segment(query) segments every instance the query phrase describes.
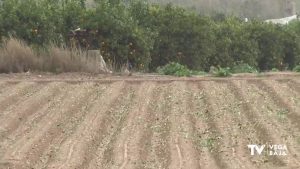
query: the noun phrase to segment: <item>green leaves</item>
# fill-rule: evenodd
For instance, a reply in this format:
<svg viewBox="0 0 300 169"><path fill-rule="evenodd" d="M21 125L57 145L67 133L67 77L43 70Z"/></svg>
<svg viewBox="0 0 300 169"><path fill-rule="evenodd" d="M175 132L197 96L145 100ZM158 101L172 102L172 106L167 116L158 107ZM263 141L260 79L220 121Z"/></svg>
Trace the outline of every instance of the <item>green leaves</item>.
<svg viewBox="0 0 300 169"><path fill-rule="evenodd" d="M254 67L253 67L246 63L240 62L236 64L235 64L232 69L232 72L235 73L258 73L258 70Z"/></svg>
<svg viewBox="0 0 300 169"><path fill-rule="evenodd" d="M183 76L190 76L192 75L192 71L191 71L185 66L178 63L172 62L171 62L166 65L162 67L158 67L157 70L158 73L161 74L166 75Z"/></svg>
<svg viewBox="0 0 300 169"><path fill-rule="evenodd" d="M300 72L300 65L298 65L294 67L293 70L295 72Z"/></svg>
<svg viewBox="0 0 300 169"><path fill-rule="evenodd" d="M155 71L157 67L173 62L185 65L190 69L208 71L210 66L231 67L237 67L236 63L246 63L235 69L248 72L253 68L260 70L268 70L275 68L282 70L287 69L291 70L300 60L300 22L293 22L285 27L252 20L247 23L238 18L221 15L213 17L202 16L195 13L170 4L164 6L149 4L143 1L137 0L124 1L120 0L97 0L93 8L86 8L83 0L4 0L0 7L0 37L13 36L24 40L31 45L43 45L54 42L60 44L66 43L70 44L68 35L70 31L78 28L91 30L96 33L92 34L91 48L100 48L102 55L106 61L120 68L129 61L135 69L147 71L148 69Z"/></svg>
<svg viewBox="0 0 300 169"><path fill-rule="evenodd" d="M231 76L231 69L229 67L223 68L222 67L218 67L217 69L212 72L213 75L217 77L226 77Z"/></svg>

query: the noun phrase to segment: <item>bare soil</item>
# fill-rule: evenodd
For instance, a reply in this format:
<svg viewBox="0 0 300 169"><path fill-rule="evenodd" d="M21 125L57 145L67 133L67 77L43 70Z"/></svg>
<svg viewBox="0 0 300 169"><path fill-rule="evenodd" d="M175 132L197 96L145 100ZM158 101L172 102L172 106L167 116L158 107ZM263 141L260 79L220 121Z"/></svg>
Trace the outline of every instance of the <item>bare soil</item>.
<svg viewBox="0 0 300 169"><path fill-rule="evenodd" d="M135 74L131 76L113 75L96 75L75 73L55 75L42 73L6 74L0 74L0 169L25 169L29 168L44 169L50 168L61 169L97 169L127 169L157 169L161 168L180 169L263 169L268 168L273 169L300 169L300 74L286 72L257 75L242 74L227 78L205 77L195 77L183 78L157 75L153 74ZM269 145L280 144L288 146L287 156L269 156L266 151L260 155L251 156L248 144Z"/></svg>

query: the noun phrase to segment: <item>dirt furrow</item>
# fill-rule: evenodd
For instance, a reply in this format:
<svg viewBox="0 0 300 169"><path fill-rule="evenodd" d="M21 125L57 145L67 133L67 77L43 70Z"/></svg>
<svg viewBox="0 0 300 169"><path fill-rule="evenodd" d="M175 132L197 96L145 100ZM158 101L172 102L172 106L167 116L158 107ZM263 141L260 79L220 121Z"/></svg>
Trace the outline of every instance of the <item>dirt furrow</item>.
<svg viewBox="0 0 300 169"><path fill-rule="evenodd" d="M93 155L89 160L85 162L85 168L109 168L110 165L113 159L113 151L112 151L116 141L126 122L127 121L129 112L132 110L133 106L132 100L136 100L136 92L142 87L139 85L130 85L128 83L112 107L108 110L109 116L105 122L105 127L106 126L105 130L100 129L102 134L100 138L95 151Z"/></svg>
<svg viewBox="0 0 300 169"><path fill-rule="evenodd" d="M268 87L273 88L274 91L276 91L278 97L282 98L282 100L288 107L288 109L285 109L281 104L277 104L277 102L272 99L268 97L266 98L270 101L267 102L270 103L269 107L272 107L276 113L273 114L273 125L275 129L277 132L282 133L281 136L284 140L288 146L289 154L293 157L289 158L288 157L288 161L292 166L296 164L299 168L300 166L300 153L299 141L300 131L297 127L296 129L295 126L288 116L289 113L294 113L298 115L300 115L300 97L299 93L296 93L290 86L285 83L277 83L279 82L273 80L267 81L263 80L263 84L264 82ZM291 119L294 116L292 115Z"/></svg>
<svg viewBox="0 0 300 169"><path fill-rule="evenodd" d="M149 83L151 84L142 83L137 91L135 100L133 100L133 104L130 110L124 126L121 131L115 139L116 139L104 152L105 159L102 165L103 168L134 168L133 163L136 163L138 152L137 141L141 134L140 132L143 124L144 124L145 116L152 98L152 92L156 84Z"/></svg>
<svg viewBox="0 0 300 169"><path fill-rule="evenodd" d="M128 156L127 160L128 162L125 161L125 156L123 156L123 162L121 167L119 168L135 168L140 166L142 161L141 160L140 151L144 148L147 149L146 145L143 147L141 147L145 144L146 140L152 141L151 140L151 138L143 138L143 134L150 128L147 128L147 121L151 119L149 119L149 114L152 113L150 108L153 104L156 99L155 97L156 83L143 83L142 88L144 88L143 92L141 92L139 96L143 102L138 102L133 109L135 112L136 116L131 119L135 118L136 119L130 123L132 127L128 127L131 131L128 132L129 136L125 142L128 146Z"/></svg>
<svg viewBox="0 0 300 169"><path fill-rule="evenodd" d="M244 130L244 133L248 133L247 138L248 136L248 142L244 145L255 144L263 144L275 142L279 143L280 139L274 134L272 132L269 126L265 122L265 117L262 113L261 108L251 99L251 95L253 89L244 82L234 81L226 82L229 88L233 94L239 101L233 102L238 104L237 106L242 107L242 115L246 121L242 121L241 123ZM269 165L268 163L271 162L271 165L277 165L282 167L286 164L282 159L277 157L257 156L252 156L249 160L257 166L265 167ZM249 151L247 155L249 158Z"/></svg>
<svg viewBox="0 0 300 169"><path fill-rule="evenodd" d="M172 95L171 96L171 105L172 105L170 117L171 125L171 138L169 141L169 147L171 151L171 162L168 168L199 168L199 162L196 151L195 152L194 145L192 139L193 135L191 134L192 128L192 123L189 121L188 114L190 114L191 109L188 105L188 99L190 90L188 90L186 82L175 82L171 84L171 91Z"/></svg>
<svg viewBox="0 0 300 169"><path fill-rule="evenodd" d="M56 152L59 151L60 145L64 143L68 138L70 136L74 133L91 109L95 103L102 95L108 86L106 85L100 85L92 83L82 87L85 91L83 96L78 98L78 102L75 102L73 107L67 112L65 113L65 117L60 119L62 120L51 127L47 132L51 134L47 134L43 137L43 141L47 143L51 145L43 149L34 147L41 151L38 152L42 154L40 159L36 164L35 162L34 168L46 168L49 163L54 160ZM40 144L39 147L44 147L43 144Z"/></svg>
<svg viewBox="0 0 300 169"><path fill-rule="evenodd" d="M280 83L286 85L291 89L297 93L300 94L300 81L298 84L296 80L290 79L288 80L276 80Z"/></svg>
<svg viewBox="0 0 300 169"><path fill-rule="evenodd" d="M275 143L273 144L283 144L287 145L288 151L288 156L280 156L279 158L283 160L287 166L292 167L296 166L300 167L299 148L299 142L296 137L300 135L298 128L295 128L293 121L289 120L288 114L290 109L279 103L277 99L274 99L273 94L269 95L270 92L264 90L263 86L268 84L264 82L254 82L254 92L257 96L254 100L259 100L258 105L264 113L262 115L265 119L265 124L269 131L274 134L275 139L273 139ZM283 87L275 93L280 97L279 93L283 92L287 92ZM273 81L272 86L278 86L275 88L279 89L278 83L274 82ZM293 93L289 93L292 94L288 97L291 97ZM261 86L261 84L262 83L265 85Z"/></svg>
<svg viewBox="0 0 300 169"><path fill-rule="evenodd" d="M294 113L299 115L300 117L300 93L295 92L291 86L286 83L279 83L276 81L272 80L266 81L264 79L263 83L264 83L270 88L274 90L272 91L276 91L278 97L283 98L281 99L284 104L285 105L290 109L291 113L295 112ZM299 87L300 89L300 85L298 86L294 85L292 86Z"/></svg>
<svg viewBox="0 0 300 169"><path fill-rule="evenodd" d="M216 95L216 89L213 88L213 82L202 82L199 86L203 91L203 100L205 104L204 111L203 115L208 126L207 132L208 138L202 142L203 144L208 147L213 158L218 168L228 168L232 163L235 168L237 163L231 158L232 154L232 149L228 147L230 146L231 142L230 138L228 138L228 129L226 129L227 125L222 122L220 122L224 115L221 109L221 104L216 102L220 102L220 99Z"/></svg>
<svg viewBox="0 0 300 169"><path fill-rule="evenodd" d="M268 142L271 136L268 134L269 132L267 128L264 125L260 124L261 120L262 119L259 120L257 116L258 110L251 108L256 105L250 103L246 94L243 90L250 90L245 86L239 86L240 82L238 81L234 81L230 82L225 82L231 94L232 95L237 99L234 103L235 105L233 106L239 107L240 110L237 113L235 110L236 116L239 116L239 120L232 124L237 124L240 128L242 133L241 134L242 139L246 139L247 140L243 140L243 143L244 149L240 150L243 153L242 156L245 157L243 161L246 160L246 162L250 162L257 167L258 167L269 160L265 157L261 158L262 157L256 157L250 156L249 152L247 145L256 143L257 144L264 144ZM248 150L245 155L245 149L247 149ZM274 160L272 161L276 160L278 159L272 159ZM247 135L243 134L247 133Z"/></svg>
<svg viewBox="0 0 300 169"><path fill-rule="evenodd" d="M225 167L236 168L248 168L252 167L252 164L248 162L248 160L244 158L247 150L243 149L247 147L245 140L247 139L238 138L241 134L241 124L235 122L240 120L237 119L238 113L242 111L234 105L235 100L234 96L230 95L231 93L227 88L226 84L222 83L210 82L202 83L205 92L207 92L207 97L209 97L209 100L213 100L214 102L211 106L213 110L211 113L212 118L214 118L215 128L216 126L216 132L214 136L212 132L212 137L210 138L211 144L212 153L218 153L222 155L222 160L224 161ZM220 150L214 150L214 144L218 144Z"/></svg>
<svg viewBox="0 0 300 169"><path fill-rule="evenodd" d="M10 88L5 89L5 90L0 98L0 119L6 118L5 117L6 114L7 116L7 112L6 110L17 105L17 104L23 100L28 98L29 97L37 91L42 88L42 87L43 86L33 82L27 82L23 83L19 83L15 85L14 85Z"/></svg>
<svg viewBox="0 0 300 169"><path fill-rule="evenodd" d="M97 153L97 157L94 162L90 164L89 168L95 168L96 163L98 167L100 163L101 168L111 168L113 164L117 163L115 156L116 152L114 149L120 136L125 129L129 128L128 125L128 121L132 121L137 115L133 116L132 113L138 113L136 112L142 108L140 107L136 107L137 102L143 99L145 99L146 94L141 96L141 92L146 90L144 89L148 88L149 89L145 84L141 84L143 85L140 85L135 97L132 101L131 99L132 104L131 104L129 109L127 109L126 118L123 119L121 124L116 128L118 128L117 132L114 132L112 137L110 137L108 144L109 145L104 148L100 148ZM127 151L123 153L123 160L126 159L123 162L122 160L124 168L127 163L128 165L128 157L129 155L131 160L137 157L133 157L128 153L133 151L132 147L137 146L137 142L136 145L131 146L127 143L123 149ZM141 121L145 118L141 118L141 114L136 120L139 124L136 125L140 125ZM136 137L132 136L133 134L130 134L129 137L139 138L138 137L139 135L135 132L133 133L138 136ZM151 88L153 84L150 84ZM139 127L143 128L143 125ZM146 93L150 94L149 91ZM138 130L137 128L134 130ZM143 96L144 98L140 97ZM129 129L133 130L132 128ZM135 151L137 151L136 148Z"/></svg>
<svg viewBox="0 0 300 169"><path fill-rule="evenodd" d="M266 99L264 93L258 89L255 85L247 83L247 81L234 81L233 86L236 90L235 95L242 101L242 105L246 111L247 110L249 111L244 114L247 115L250 123L250 127L254 128L257 136L259 140L255 141L256 140L248 140L252 142L251 144L265 145L278 144L285 144L284 139L278 135L277 130L273 127L274 122L273 118L269 109L269 103ZM288 165L287 161L284 157L274 156L269 156L266 151L261 156L252 157L259 166L264 168L269 167L273 168L276 167L283 167Z"/></svg>
<svg viewBox="0 0 300 169"><path fill-rule="evenodd" d="M219 82L208 84L207 88L203 89L209 91L208 87L211 89L210 98L215 101L215 108L217 112L216 115L215 121L220 132L221 137L220 138L223 145L221 150L220 150L222 154L228 158L230 162L236 164L231 166L231 168L253 168L254 164L251 162L249 152L247 148L249 137L253 136L250 129L246 127L248 120L244 115L244 110L240 106L239 101L233 93L235 92L231 90L227 83L223 81L224 82ZM244 135L245 132L249 133L248 135Z"/></svg>
<svg viewBox="0 0 300 169"><path fill-rule="evenodd" d="M10 93L14 91L13 89L16 88L20 88L21 84L22 86L21 82L9 83L10 82L0 81L0 97L6 96L13 93Z"/></svg>
<svg viewBox="0 0 300 169"><path fill-rule="evenodd" d="M145 123L142 127L142 134L140 139L137 145L138 145L139 149L138 155L140 160L137 163L136 169L157 168L159 168L160 164L156 164L159 162L155 160L154 150L155 150L153 143L154 139L153 140L154 132L156 131L153 130L156 125L155 125L159 119L159 115L157 115L163 113L159 111L159 106L163 101L163 90L162 88L159 84L158 86L153 92L154 97L155 99L150 102L150 106L145 118Z"/></svg>
<svg viewBox="0 0 300 169"><path fill-rule="evenodd" d="M300 118L300 113L295 110L288 101L287 99L281 96L279 91L276 90L273 86L274 85L270 85L264 81L259 81L255 80L255 81L252 80L248 82L250 82L253 83L258 86L261 90L265 91L265 94L271 97L276 104L286 111L286 115L297 129L300 130L300 122L299 124ZM298 109L299 111L299 108Z"/></svg>
<svg viewBox="0 0 300 169"><path fill-rule="evenodd" d="M7 87L11 85L3 81L0 81L0 97L1 95L5 90L6 86Z"/></svg>
<svg viewBox="0 0 300 169"><path fill-rule="evenodd" d="M153 169L157 168L161 168L162 164L159 162L158 158L155 153L155 144L156 140L155 133L157 132L156 127L158 127L160 119L162 113L166 113L161 108L161 103L163 103L164 88L160 85L157 87L153 94L155 97L155 101L152 102L150 106L149 110L147 113L147 117L145 118L146 122L143 129L142 135L138 144L140 148L138 154L140 158L136 167L134 168L141 168L148 169L153 168Z"/></svg>
<svg viewBox="0 0 300 169"><path fill-rule="evenodd" d="M171 125L170 117L171 111L171 91L169 90L170 84L171 83L167 83L165 84L162 83L158 85L161 87L161 91L159 95L156 96L158 96L157 100L159 104L155 105L153 105L155 110L153 113L154 113L155 119L151 125L151 127L146 131L151 132L152 132L152 137L150 141L151 146L150 144L146 146L151 147L151 151L149 152L148 153L147 162L140 168L150 168L154 169L161 168L166 168L170 165L171 159L171 152L169 148L170 133ZM145 141L146 143L143 144L149 144L149 142ZM141 151L143 151L142 148Z"/></svg>
<svg viewBox="0 0 300 169"><path fill-rule="evenodd" d="M22 166L31 167L39 158L44 149L48 147L51 140L55 137L57 133L52 133L52 131L55 131L55 128L59 128L59 124L64 122L64 120L69 120L69 118L72 114L78 107L76 107L76 103L80 103L82 98L85 96L86 87L91 87L87 85L86 86L82 85L76 85L73 89L68 91L67 96L68 99L64 99L61 104L53 109L49 110L49 112L36 125L36 127L27 134L27 133L14 144L12 145L13 149L8 149L5 153L3 159L5 161L18 161L22 163L16 164Z"/></svg>
<svg viewBox="0 0 300 169"><path fill-rule="evenodd" d="M93 77L84 77L76 79L58 77L41 79L36 77L32 79L28 77L16 81L12 80L0 81L0 168L37 168L42 169L51 168L56 169L75 168L82 169L106 168L123 169L127 168L144 169L154 169L163 168L180 169L191 168L210 169L257 168L262 169L285 168L293 169L300 168L300 92L298 75L288 77L283 74L278 76L259 77L205 78L152 78L133 77L125 78L121 77L97 79ZM288 150L286 156L271 156L267 153L272 149L268 145L286 144ZM260 156L256 150L254 157L250 153L249 144L267 145Z"/></svg>
<svg viewBox="0 0 300 169"><path fill-rule="evenodd" d="M106 126L106 121L108 120L109 114L107 114L107 110L112 106L117 99L120 93L124 88L124 82L116 82L106 89L104 94L97 100L89 112L86 116L84 120L73 134L66 140L62 144L59 149L55 154L54 160L48 164L47 168L84 168L92 158L93 154L99 143L98 142L101 137L101 130L105 130Z"/></svg>
<svg viewBox="0 0 300 169"><path fill-rule="evenodd" d="M27 121L27 118L34 113L43 107L50 100L47 98L51 98L57 95L58 95L59 90L57 89L63 86L61 85L63 84L51 83L39 91L32 95L27 99L8 111L5 116L5 119L0 119L0 128L4 130L4 132L0 133L0 140L3 140L4 137L6 137L12 133L10 132L12 132L18 128L18 126Z"/></svg>
<svg viewBox="0 0 300 169"><path fill-rule="evenodd" d="M43 117L49 114L50 110L54 109L55 107L60 105L63 102L61 101L65 99L68 97L67 93L68 89L70 91L74 89L68 85L68 86L63 83L57 83L57 85L61 85L62 87L57 89L57 90L59 94L54 96L47 99L48 102L44 105L42 105L40 109L36 109L31 115L24 120L22 122L15 130L5 137L4 136L0 142L0 148L1 146L0 153L0 157L1 159L4 154L4 153L7 149L11 149L12 146L18 141L23 138L38 126L39 122L43 119ZM22 107L21 109L27 109L26 107ZM18 111L22 111L20 110L15 110Z"/></svg>
<svg viewBox="0 0 300 169"><path fill-rule="evenodd" d="M183 140L179 139L183 133L181 133L182 130L179 121L179 117L182 112L180 108L181 108L183 100L179 97L183 96L183 89L178 87L178 83L174 82L170 85L172 85L171 93L170 98L171 96L171 104L172 106L170 112L170 123L171 121L170 132L169 147L171 154L171 160L169 165L168 168L173 169L177 168L179 169L183 169L183 163L182 152L183 148L182 145L182 141Z"/></svg>
<svg viewBox="0 0 300 169"><path fill-rule="evenodd" d="M300 82L300 76L299 78L296 79L296 78L290 80L292 81L299 86Z"/></svg>
<svg viewBox="0 0 300 169"><path fill-rule="evenodd" d="M199 164L199 168L204 169L214 169L218 168L216 162L211 153L211 151L209 143L210 138L209 133L209 128L208 124L205 119L204 115L206 106L207 106L203 98L204 98L203 88L200 88L197 84L193 83L189 83L187 87L191 90L188 97L188 106L191 110L188 114L188 120L190 121L191 125L191 133L190 135L198 158Z"/></svg>

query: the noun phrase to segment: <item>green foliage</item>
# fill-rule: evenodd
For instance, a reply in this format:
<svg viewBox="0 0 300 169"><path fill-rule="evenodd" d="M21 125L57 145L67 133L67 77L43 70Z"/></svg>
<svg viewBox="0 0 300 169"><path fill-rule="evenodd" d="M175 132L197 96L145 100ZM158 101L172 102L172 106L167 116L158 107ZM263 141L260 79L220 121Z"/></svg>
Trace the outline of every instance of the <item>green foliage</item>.
<svg viewBox="0 0 300 169"><path fill-rule="evenodd" d="M207 58L213 56L213 51L210 46L214 46L213 43L213 36L212 29L210 29L210 25L214 23L209 18L203 17L198 17L195 13L190 13L180 8L169 5L163 7L159 7L155 6L150 9L150 13L153 19L149 20L154 22L149 25L154 25L154 29L157 31L158 35L154 43L153 49L151 52L151 56L152 60L150 69L154 69L158 66L162 66L170 62L178 62L187 66L192 69L202 70L207 66L206 62Z"/></svg>
<svg viewBox="0 0 300 169"><path fill-rule="evenodd" d="M231 69L229 67L223 68L222 67L218 67L217 69L212 72L213 75L217 77L226 77L231 76Z"/></svg>
<svg viewBox="0 0 300 169"><path fill-rule="evenodd" d="M83 0L5 0L1 3L0 10L0 37L4 37L13 36L19 38L33 45L45 45L54 42L57 44L69 43L69 36L70 31L79 28L96 30L100 33L95 37L92 45L101 48L102 54L106 61L116 65L120 67L129 61L133 64L136 69L141 70L147 70L151 60L150 55L150 50L153 45L153 39L151 31L143 28L138 25L137 21L133 19L125 4L120 1L103 0L96 2L96 8L86 9Z"/></svg>
<svg viewBox="0 0 300 169"><path fill-rule="evenodd" d="M249 31L247 31L249 25L239 20L238 18L231 17L226 19L222 22L218 22L215 27L216 31L216 41L215 39L216 48L214 57L211 57L211 61L210 61L209 65L219 65L222 67L230 67L234 66L234 63L238 62L242 62L247 63L250 65L256 65L256 61L258 57L259 50L258 47L257 42L250 37L251 35Z"/></svg>
<svg viewBox="0 0 300 169"><path fill-rule="evenodd" d="M299 34L295 33L296 29L299 29L300 27L290 27L290 25L286 26L282 26L278 25L262 23L258 22L255 22L248 28L251 33L251 38L257 41L259 48L259 53L257 61L258 67L262 70L269 70L273 68L276 68L280 70L284 69L286 67L292 69L296 61L299 60L299 56L300 52L299 47L300 43L299 38Z"/></svg>
<svg viewBox="0 0 300 169"><path fill-rule="evenodd" d="M31 44L43 44L55 41L57 43L62 43L65 39L69 31L79 25L80 17L84 12L84 8L80 4L80 0L68 0L70 1L56 0L3 0L0 7L0 36L7 36L11 35L22 39L26 41Z"/></svg>
<svg viewBox="0 0 300 169"><path fill-rule="evenodd" d="M211 151L214 147L216 140L213 138L209 137L209 138L201 140L200 145L201 147L205 147L209 149Z"/></svg>
<svg viewBox="0 0 300 169"><path fill-rule="evenodd" d="M178 63L172 62L162 67L158 67L157 70L158 73L161 74L167 75L184 76L190 76L192 75L192 71L191 71L185 66Z"/></svg>
<svg viewBox="0 0 300 169"><path fill-rule="evenodd" d="M293 71L296 72L300 72L300 65L298 65L294 67Z"/></svg>
<svg viewBox="0 0 300 169"><path fill-rule="evenodd" d="M279 69L275 68L272 68L271 71L274 72L279 72Z"/></svg>
<svg viewBox="0 0 300 169"><path fill-rule="evenodd" d="M215 16L216 11L221 12L224 16L233 14L241 17L256 18L261 18L265 19L272 18L278 18L286 14L286 8L290 5L286 6L286 2L290 2L290 1L280 0L190 0L186 1L172 0L149 0L149 1L162 4L169 3L173 3L187 8L190 10L194 10L202 14ZM296 9L300 10L300 1L296 0L292 1L296 5Z"/></svg>
<svg viewBox="0 0 300 169"><path fill-rule="evenodd" d="M255 72L255 68L263 71L275 68L279 70L292 69L300 62L300 22L293 22L288 25L282 26L266 23L261 21L251 20L247 23L239 18L226 16L221 14L211 17L201 15L170 4L164 6L149 4L143 1L137 0L126 1L122 0L96 0L94 8L85 8L85 0L3 0L0 4L0 38L12 36L24 40L30 45L41 46L54 42L58 44L71 44L68 35L70 31L79 28L97 31L97 35L93 37L92 47L99 48L106 62L120 67L129 61L136 70L150 70L155 71L157 67L165 65L171 62L175 62L184 65L193 70L202 70L209 71L210 66L218 65L222 67L232 67L234 72ZM235 63L245 63L239 66Z"/></svg>
<svg viewBox="0 0 300 169"><path fill-rule="evenodd" d="M277 112L277 116L280 121L285 121L287 117L288 112L289 114L288 110L284 109L282 109Z"/></svg>
<svg viewBox="0 0 300 169"><path fill-rule="evenodd" d="M191 70L191 74L194 75L203 76L209 74L207 72L203 71L199 71Z"/></svg>
<svg viewBox="0 0 300 169"><path fill-rule="evenodd" d="M83 28L98 30L99 34L95 41L96 45L100 44L101 51L104 58L110 64L114 64L120 67L129 60L135 68L139 70L147 70L151 60L150 55L150 51L153 45L152 34L150 30L144 29L138 25L138 21L133 19L130 12L124 4L116 1L103 0L97 3L96 9L91 9L87 11L84 20Z"/></svg>
<svg viewBox="0 0 300 169"><path fill-rule="evenodd" d="M258 73L258 70L254 67L250 66L248 63L244 63L240 62L242 63L235 64L232 69L232 72L235 73Z"/></svg>

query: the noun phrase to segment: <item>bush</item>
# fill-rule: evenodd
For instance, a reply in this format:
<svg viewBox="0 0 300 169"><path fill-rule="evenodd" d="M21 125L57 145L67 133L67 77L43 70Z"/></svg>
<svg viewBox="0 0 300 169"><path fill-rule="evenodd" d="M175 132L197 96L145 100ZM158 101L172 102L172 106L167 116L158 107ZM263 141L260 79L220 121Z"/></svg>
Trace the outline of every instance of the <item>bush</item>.
<svg viewBox="0 0 300 169"><path fill-rule="evenodd" d="M130 62L135 70L144 71L150 70L155 71L157 67L165 65L171 62L177 62L193 70L203 70L208 71L211 65L220 65L220 67L230 67L234 68L233 72L250 72L255 71L251 66L263 71L267 71L276 68L280 70L287 68L291 71L300 61L300 22L296 22L283 26L252 20L247 23L237 17L229 17L225 16L220 19L216 19L193 12L177 6L169 5L156 5L138 0L126 1L114 0L95 0L95 6L91 8L85 8L85 0L0 0L0 38L13 36L23 40L30 45L46 46L52 43L59 44L71 44L70 31L79 28L86 31L89 37L82 35L81 40L85 44L80 44L87 49L100 49L105 61L118 67ZM248 64L235 68L237 62Z"/></svg>
<svg viewBox="0 0 300 169"><path fill-rule="evenodd" d="M275 68L272 68L271 71L274 72L279 72L279 69Z"/></svg>
<svg viewBox="0 0 300 169"><path fill-rule="evenodd" d="M191 73L193 75L200 75L201 76L209 74L208 73L204 71L198 71L192 70Z"/></svg>
<svg viewBox="0 0 300 169"><path fill-rule="evenodd" d="M300 65L298 65L294 67L293 71L296 72L300 72Z"/></svg>
<svg viewBox="0 0 300 169"><path fill-rule="evenodd" d="M246 63L239 63L235 65L234 65L232 69L232 73L258 73L258 70L255 68Z"/></svg>
<svg viewBox="0 0 300 169"><path fill-rule="evenodd" d="M212 74L217 77L226 77L231 76L231 69L228 67L225 68L219 67L218 68L212 71Z"/></svg>
<svg viewBox="0 0 300 169"><path fill-rule="evenodd" d="M190 70L185 66L178 63L172 62L162 67L158 67L157 70L157 72L160 74L168 75L183 76L190 76L192 75L192 71Z"/></svg>

